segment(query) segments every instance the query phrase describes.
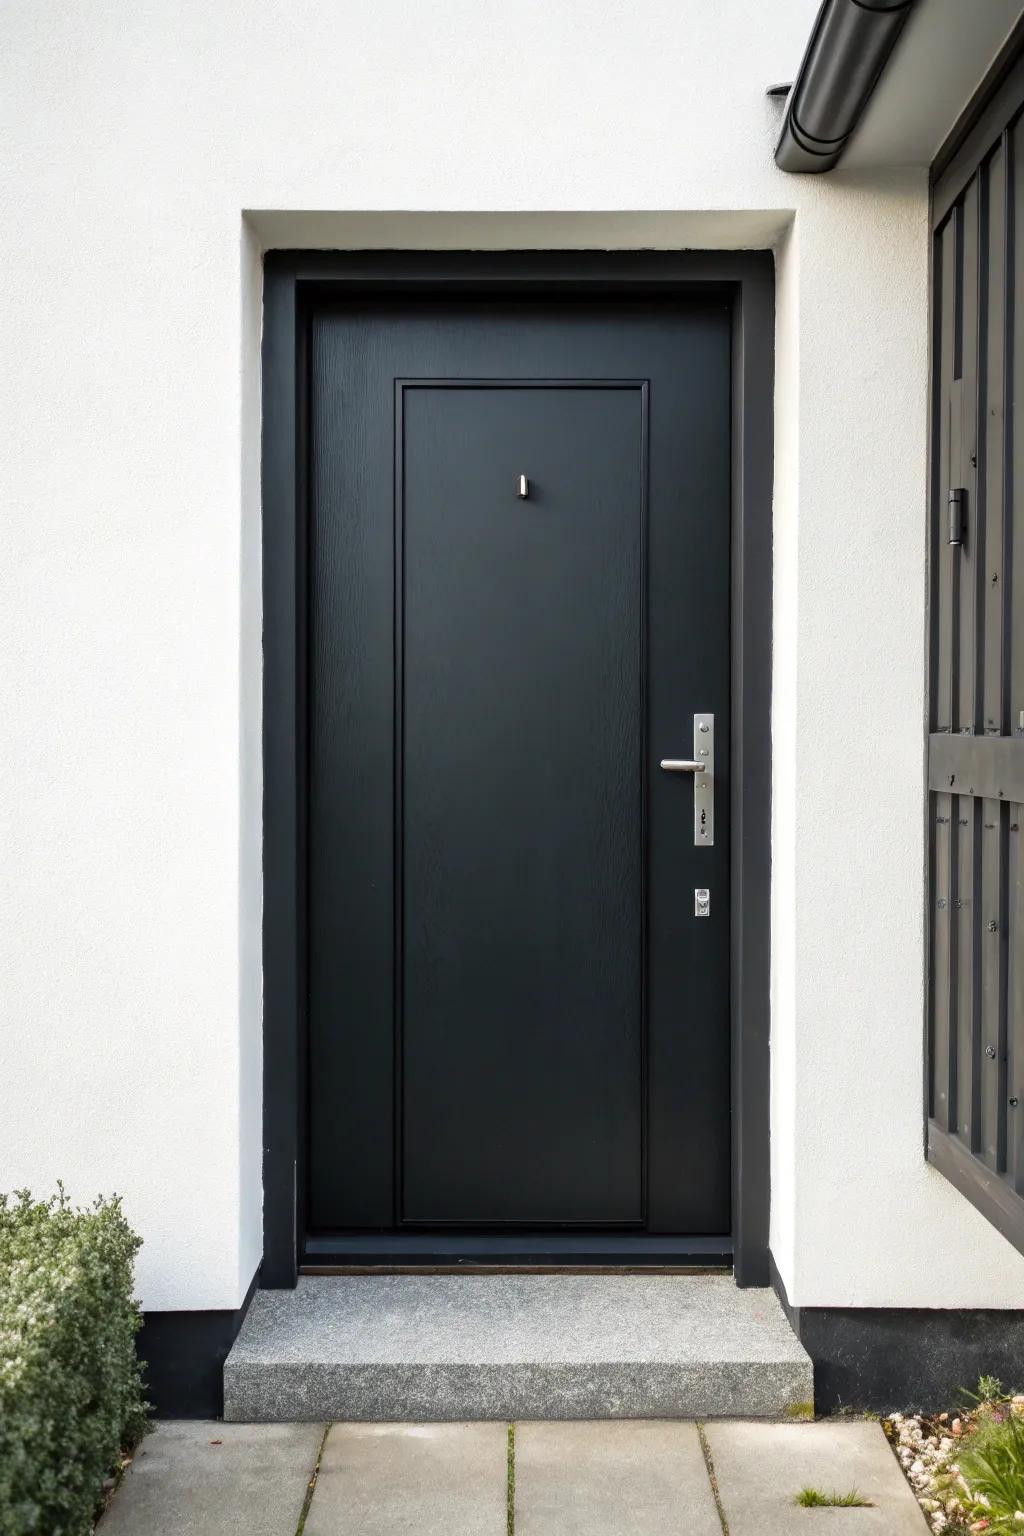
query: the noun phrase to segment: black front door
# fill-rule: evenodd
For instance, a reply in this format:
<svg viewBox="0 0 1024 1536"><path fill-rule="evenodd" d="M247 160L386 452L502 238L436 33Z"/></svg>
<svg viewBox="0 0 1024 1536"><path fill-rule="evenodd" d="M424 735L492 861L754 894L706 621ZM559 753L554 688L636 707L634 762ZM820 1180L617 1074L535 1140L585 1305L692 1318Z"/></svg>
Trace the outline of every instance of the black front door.
<svg viewBox="0 0 1024 1536"><path fill-rule="evenodd" d="M310 331L308 612L309 1108L308 1218L311 1232L598 1232L713 1235L729 1233L729 315L724 301L563 302L407 299L324 307ZM713 842L695 826L695 774L662 771L660 760L693 757L695 713L714 716ZM707 915L696 915L696 891L708 891Z"/></svg>

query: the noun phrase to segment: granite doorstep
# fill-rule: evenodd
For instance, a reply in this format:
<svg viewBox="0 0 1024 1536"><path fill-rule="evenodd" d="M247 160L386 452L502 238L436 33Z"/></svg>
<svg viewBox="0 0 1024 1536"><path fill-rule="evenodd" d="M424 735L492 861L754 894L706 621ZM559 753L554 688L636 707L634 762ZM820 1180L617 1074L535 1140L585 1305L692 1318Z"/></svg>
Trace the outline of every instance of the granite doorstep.
<svg viewBox="0 0 1024 1536"><path fill-rule="evenodd" d="M654 1276L518 1276L302 1276L295 1291L258 1292L225 1367L225 1418L236 1421L346 1419L351 1421L501 1419L505 1420L776 1416L813 1397L812 1366L771 1291L739 1290L728 1277Z"/></svg>
<svg viewBox="0 0 1024 1536"><path fill-rule="evenodd" d="M528 1358L553 1361L590 1359L597 1339L608 1360L697 1358L712 1338L717 1356L735 1360L807 1360L771 1289L739 1289L729 1276L557 1275L405 1275L301 1276L295 1289L257 1291L231 1355L236 1359L271 1355L280 1360L364 1361L369 1347L379 1361L476 1361L481 1353L497 1362Z"/></svg>
<svg viewBox="0 0 1024 1536"><path fill-rule="evenodd" d="M674 1365L600 1361L587 1364L501 1364L410 1366L394 1365L256 1364L238 1368L225 1392L226 1417L239 1423L333 1420L386 1421L649 1419L768 1417L786 1412L789 1405L808 1400L810 1390L805 1371L791 1365L697 1363Z"/></svg>

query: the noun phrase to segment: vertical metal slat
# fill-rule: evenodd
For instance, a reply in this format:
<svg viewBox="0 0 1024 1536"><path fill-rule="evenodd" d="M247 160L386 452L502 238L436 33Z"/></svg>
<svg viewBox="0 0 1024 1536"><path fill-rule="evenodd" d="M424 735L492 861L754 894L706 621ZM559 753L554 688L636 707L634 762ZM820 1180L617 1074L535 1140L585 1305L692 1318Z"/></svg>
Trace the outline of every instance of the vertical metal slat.
<svg viewBox="0 0 1024 1536"><path fill-rule="evenodd" d="M980 711L978 684L979 649L978 645L979 609L977 601L984 540L984 480L979 474L979 407L983 384L982 296L981 288L985 259L985 246L981 218L983 201L980 181L977 175L965 191L963 203L963 276L961 360L962 400L962 433L960 483L967 488L967 532L962 546L955 552L955 569L959 569L959 648L955 656L957 713L952 722L953 730L970 733L978 728Z"/></svg>
<svg viewBox="0 0 1024 1536"><path fill-rule="evenodd" d="M951 1003L955 992L955 947L952 941L952 849L955 839L953 823L955 797L937 794L931 797L933 818L932 835L933 858L932 911L931 1083L931 1114L944 1130L956 1131L956 1037L950 1026Z"/></svg>
<svg viewBox="0 0 1024 1536"><path fill-rule="evenodd" d="M933 553L936 564L933 571L932 730L952 730L952 595L951 584L955 552L945 543L946 509L954 474L959 474L959 390L953 401L957 266L956 253L958 210L954 209L936 243L937 283L940 308L939 341L933 384L936 394L933 429L938 435L937 472L933 495ZM954 413L957 418L954 444Z"/></svg>
<svg viewBox="0 0 1024 1536"><path fill-rule="evenodd" d="M946 543L946 508L954 474L959 474L960 392L954 388L958 299L958 209L954 209L934 243L935 321L933 367L933 431L935 439L932 488L931 687L931 727L935 732L952 729L954 621L952 573L956 553ZM929 1111L944 1130L956 1131L956 1089L955 962L953 891L955 848L955 800L951 795L931 795L930 860L931 864L929 1014Z"/></svg>
<svg viewBox="0 0 1024 1536"><path fill-rule="evenodd" d="M1005 133L1007 274L1005 312L1006 428L1004 502L1004 615L1006 695L1005 733L1013 736L1024 723L1024 516L1018 504L1017 488L1024 487L1024 336L1024 302L1017 302L1017 292L1024 294L1024 234L1019 226L1024 218L1024 123L1022 119ZM1006 868L1006 992L1007 1068L1006 1101L1007 1131L1007 1175L1015 1190L1024 1195L1024 830L1022 824L1023 806L1016 804L1007 807Z"/></svg>
<svg viewBox="0 0 1024 1536"><path fill-rule="evenodd" d="M954 652L953 728L963 733L975 732L980 703L978 684L979 646L978 575L984 540L984 485L979 473L979 398L982 376L982 282L985 244L982 227L983 197L978 175L965 190L963 205L961 332L962 423L961 482L967 489L967 532L962 546L954 552L953 593L958 609L958 643ZM978 1152L981 1138L980 1111L982 1055L980 949L980 805L967 795L955 800L957 821L956 846L957 852L954 930L956 936L957 1132L967 1147Z"/></svg>
<svg viewBox="0 0 1024 1536"><path fill-rule="evenodd" d="M956 1103L957 1113L957 1134L972 1151L977 1151L980 1140L980 976L978 892L980 872L978 866L979 841L978 830L980 802L969 796L958 796L954 798L956 863L953 903L953 928L956 951L955 1002L957 1037Z"/></svg>
<svg viewBox="0 0 1024 1536"><path fill-rule="evenodd" d="M1005 380L1006 207L1005 154L1000 144L982 169L981 213L984 223L980 271L979 357L978 570L979 665L978 670L980 728L986 736L1002 735L1005 712L1004 554ZM1006 818L998 801L985 800L979 810L981 895L978 911L981 970L979 1030L980 1050L980 1115L979 1152L987 1166L1000 1173L1005 1169L1006 1081L1005 913L1004 908Z"/></svg>
<svg viewBox="0 0 1024 1536"><path fill-rule="evenodd" d="M978 1151L988 1166L1000 1173L1005 1167L1005 1097L1006 1031L1004 976L1005 919L1004 912L1004 852L1006 820L1003 807L998 801L987 799L978 802L981 833L982 894L977 916L980 933L981 969L981 1029L980 1102L981 1120Z"/></svg>
<svg viewBox="0 0 1024 1536"><path fill-rule="evenodd" d="M1024 1195L1024 832L1021 827L1023 807L1014 803L1006 808L1009 825L1007 849L1008 890L1007 916L1008 1050L1007 1089L1007 1174L1015 1190Z"/></svg>
<svg viewBox="0 0 1024 1536"><path fill-rule="evenodd" d="M1006 463L1006 499L1010 512L1006 521L1005 621L1008 641L1008 718L1004 727L1011 736L1021 727L1024 704L1024 516L1018 506L1017 488L1024 487L1024 308L1024 299L1018 303L1017 292L1024 294L1024 232L1020 227L1024 214L1024 118L1007 134L1008 188L1012 217L1008 219L1009 263L1007 341L1007 424L1010 437Z"/></svg>

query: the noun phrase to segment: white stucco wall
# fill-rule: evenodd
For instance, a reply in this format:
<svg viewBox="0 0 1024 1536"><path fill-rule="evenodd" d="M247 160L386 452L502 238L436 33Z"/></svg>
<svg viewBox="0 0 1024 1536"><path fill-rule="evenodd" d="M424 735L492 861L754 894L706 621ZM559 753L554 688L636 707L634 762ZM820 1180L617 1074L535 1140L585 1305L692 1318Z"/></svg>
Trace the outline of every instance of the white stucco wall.
<svg viewBox="0 0 1024 1536"><path fill-rule="evenodd" d="M139 1283L148 1308L234 1307L260 1256L260 933L259 260L261 244L434 245L767 245L779 246L773 844L773 1249L793 1301L804 1305L1019 1305L1024 1263L922 1160L920 1116L923 948L923 664L927 194L923 170L786 179L771 161L778 116L763 87L793 75L817 0L643 0L631 8L608 0L437 0L430 6L253 0L9 0L0 17L0 199L4 234L0 312L2 762L0 1185L46 1188L60 1175L78 1196L117 1187L144 1237Z"/></svg>

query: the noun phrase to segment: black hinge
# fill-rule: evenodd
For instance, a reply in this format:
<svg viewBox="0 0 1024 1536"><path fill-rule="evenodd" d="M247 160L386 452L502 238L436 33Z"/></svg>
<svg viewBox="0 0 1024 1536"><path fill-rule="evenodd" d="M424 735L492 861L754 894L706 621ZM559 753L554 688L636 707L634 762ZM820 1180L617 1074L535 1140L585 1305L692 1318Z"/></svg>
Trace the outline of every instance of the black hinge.
<svg viewBox="0 0 1024 1536"><path fill-rule="evenodd" d="M966 489L962 488L950 489L948 504L948 544L952 546L961 546L964 541L966 518Z"/></svg>

